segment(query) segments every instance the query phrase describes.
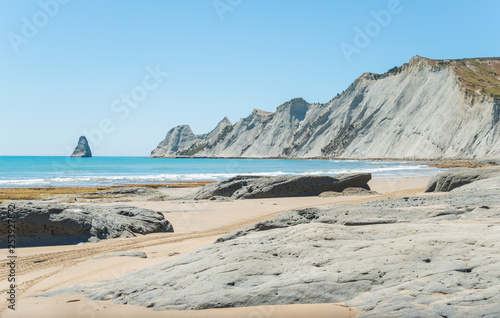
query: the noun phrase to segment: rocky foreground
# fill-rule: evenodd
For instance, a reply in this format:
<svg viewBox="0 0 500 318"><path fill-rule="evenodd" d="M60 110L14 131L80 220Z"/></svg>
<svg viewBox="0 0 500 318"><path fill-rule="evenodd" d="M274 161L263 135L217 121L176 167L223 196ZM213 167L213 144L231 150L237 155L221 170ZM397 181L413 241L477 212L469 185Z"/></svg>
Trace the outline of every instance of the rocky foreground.
<svg viewBox="0 0 500 318"><path fill-rule="evenodd" d="M173 232L172 226L160 212L129 206L100 206L59 204L36 201L12 201L8 203L0 204L0 243L6 246L7 242L7 207L11 204L15 204L16 243L18 247L27 246L74 244L82 242L95 242L104 239L123 237L132 237L138 234L145 234L157 232Z"/></svg>
<svg viewBox="0 0 500 318"><path fill-rule="evenodd" d="M214 244L174 261L157 265L96 286L80 286L45 294L47 296L62 293L83 293L91 299L112 300L117 303L151 307L158 310L171 309L194 309L275 304L343 302L364 311L361 317L498 317L500 313L500 177L493 174L488 178L472 181L444 194L397 198L375 201L357 205L337 205L284 212L273 219L259 223L222 237Z"/></svg>

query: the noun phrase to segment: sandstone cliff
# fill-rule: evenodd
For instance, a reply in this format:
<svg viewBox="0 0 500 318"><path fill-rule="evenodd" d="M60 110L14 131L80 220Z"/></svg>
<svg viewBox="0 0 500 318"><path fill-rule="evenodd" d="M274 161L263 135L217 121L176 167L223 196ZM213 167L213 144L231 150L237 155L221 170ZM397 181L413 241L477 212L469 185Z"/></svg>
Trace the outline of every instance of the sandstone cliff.
<svg viewBox="0 0 500 318"><path fill-rule="evenodd" d="M212 132L204 135L194 135L189 126L178 126L169 131L166 137L151 154L151 157L203 156L214 157L249 157L253 158L276 157L304 158L319 157L354 158L491 158L500 157L500 58L485 58L454 60L432 60L415 55L407 64L393 68L384 74L365 73L356 80L341 94L324 104L307 102L299 97L278 107L274 114L255 109L248 117L241 119L233 125L225 117Z"/></svg>

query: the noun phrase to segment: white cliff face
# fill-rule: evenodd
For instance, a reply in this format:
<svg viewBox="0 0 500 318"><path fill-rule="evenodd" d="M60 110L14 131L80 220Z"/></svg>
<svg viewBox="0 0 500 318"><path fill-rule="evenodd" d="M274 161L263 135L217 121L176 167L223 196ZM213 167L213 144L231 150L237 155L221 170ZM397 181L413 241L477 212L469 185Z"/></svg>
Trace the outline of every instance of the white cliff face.
<svg viewBox="0 0 500 318"><path fill-rule="evenodd" d="M195 136L187 125L174 128L151 154L156 157L187 155L194 156L229 157L287 157L300 158L323 157L354 158L487 158L500 157L500 101L489 96L467 94L454 68L449 66L437 66L425 58L415 57L409 63L394 71L383 75L363 74L342 94L325 104L310 104L302 99L294 99L280 106L274 114L255 110L247 117L232 125L225 119L210 134Z"/></svg>
<svg viewBox="0 0 500 318"><path fill-rule="evenodd" d="M162 157L171 156L177 153L181 150L189 148L195 141L196 137L189 126L185 125L181 125L171 129L167 134L165 138L151 154L151 157Z"/></svg>
<svg viewBox="0 0 500 318"><path fill-rule="evenodd" d="M231 121L226 117L209 133L196 136L188 125L184 125L178 126L170 130L164 140L152 152L150 157L173 157L181 155L192 155L197 153L200 148L207 148L211 145L215 144L223 138L232 127Z"/></svg>

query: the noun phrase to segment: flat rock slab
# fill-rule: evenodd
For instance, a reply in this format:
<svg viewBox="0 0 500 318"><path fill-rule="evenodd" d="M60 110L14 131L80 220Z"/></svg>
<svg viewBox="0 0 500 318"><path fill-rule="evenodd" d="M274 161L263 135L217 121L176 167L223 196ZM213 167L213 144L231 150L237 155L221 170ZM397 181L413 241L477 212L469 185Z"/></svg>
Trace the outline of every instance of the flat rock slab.
<svg viewBox="0 0 500 318"><path fill-rule="evenodd" d="M98 300L112 300L117 303L151 307L157 310L176 310L280 304L319 303L344 303L364 311L360 317L500 317L500 205L500 178L491 178L469 184L444 195L395 198L369 202L358 205L342 205L287 211L274 218L237 231L221 238L214 244L175 260L134 272L96 286L79 286L44 294L48 296L60 293L84 293L88 298Z"/></svg>
<svg viewBox="0 0 500 318"><path fill-rule="evenodd" d="M173 232L173 227L164 217L162 213L141 208L126 206L86 206L48 203L36 201L12 201L0 205L0 244L7 244L7 206L14 203L17 245L24 246L74 244L82 242L95 242L103 239L123 237L132 237L138 234L145 234L159 232Z"/></svg>
<svg viewBox="0 0 500 318"><path fill-rule="evenodd" d="M81 196L103 195L108 196L146 196L161 195L160 191L152 189L145 187L124 187L110 190L93 192L81 194Z"/></svg>
<svg viewBox="0 0 500 318"><path fill-rule="evenodd" d="M448 171L437 175L432 178L429 182L424 192L448 192L454 189L473 182L479 180L500 176L500 167L486 167L484 168L468 169L464 170L454 171Z"/></svg>
<svg viewBox="0 0 500 318"><path fill-rule="evenodd" d="M368 182L371 178L371 173L353 173L351 174L341 174L334 177L326 176L281 176L277 177L257 176L239 176L231 178L225 181L209 184L200 189L194 196L195 199L210 199L214 197L227 197L234 199L268 198L277 197L300 196L316 196L326 191L342 192L344 189L353 187L362 188L369 190Z"/></svg>
<svg viewBox="0 0 500 318"><path fill-rule="evenodd" d="M161 191L144 187L125 187L121 188L103 191L99 191L80 194L72 195L68 196L68 195L63 196L62 199L69 199L73 198L78 201L87 200L93 200L90 202L119 202L142 201L164 201L168 199L168 196L162 193Z"/></svg>
<svg viewBox="0 0 500 318"><path fill-rule="evenodd" d="M356 196L375 195L379 195L381 194L375 191L369 190L362 188L356 188L350 187L352 188L347 188L342 191L343 192L327 191L323 192L318 196L321 197L328 197L347 196Z"/></svg>
<svg viewBox="0 0 500 318"><path fill-rule="evenodd" d="M147 258L147 257L146 253L139 251L120 251L122 252L118 252L110 253L93 257L92 259L98 259L112 257L132 257L143 258Z"/></svg>

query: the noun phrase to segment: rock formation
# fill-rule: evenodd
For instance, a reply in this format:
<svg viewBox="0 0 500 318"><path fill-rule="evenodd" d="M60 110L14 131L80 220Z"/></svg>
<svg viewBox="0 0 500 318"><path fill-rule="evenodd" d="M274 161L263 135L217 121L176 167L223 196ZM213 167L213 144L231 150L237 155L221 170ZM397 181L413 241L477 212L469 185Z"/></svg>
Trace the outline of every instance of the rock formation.
<svg viewBox="0 0 500 318"><path fill-rule="evenodd" d="M167 262L134 272L96 286L79 286L45 294L46 296L62 293L84 293L88 298L98 300L112 300L116 303L152 307L156 310L176 310L303 303L343 303L363 311L360 317L497 317L500 313L500 222L500 177L492 177L465 185L443 195L394 198L355 205L338 205L289 211L269 220L248 227L222 237L214 244L173 261Z"/></svg>
<svg viewBox="0 0 500 318"><path fill-rule="evenodd" d="M275 197L306 196L316 196L326 191L342 192L344 189L353 187L369 189L368 182L371 178L371 173L354 173L350 174L341 174L334 177L324 176L237 176L221 182L213 183L206 185L194 195L194 199L210 199L216 197L228 197L235 199L270 198Z"/></svg>
<svg viewBox="0 0 500 318"><path fill-rule="evenodd" d="M65 195L60 198L63 200L69 198L76 198L81 201L82 199L86 199L91 200L94 202L98 201L109 202L116 202L139 201L164 201L169 197L161 192L161 191L144 187L124 187L110 190L93 192L81 194L69 195Z"/></svg>
<svg viewBox="0 0 500 318"><path fill-rule="evenodd" d="M71 157L88 158L92 157L91 149L85 136L81 136L75 149L71 156Z"/></svg>
<svg viewBox="0 0 500 318"><path fill-rule="evenodd" d="M151 157L165 157L175 153L180 156L187 156L194 155L202 149L209 149L225 138L228 133L232 130L232 124L226 116L210 133L198 136L194 135L190 127L186 125L181 125L170 130L165 138L152 153Z"/></svg>
<svg viewBox="0 0 500 318"><path fill-rule="evenodd" d="M352 83L346 91L324 104L307 102L299 97L278 107L274 114L256 109L247 117L232 125L226 117L210 134L194 135L189 126L179 126L169 131L166 137L151 154L151 157L203 156L214 157L249 157L253 158L272 157L297 158L326 157L351 158L500 158L500 58L485 58L454 60L432 60L417 56L402 66L393 68L384 74L365 73Z"/></svg>
<svg viewBox="0 0 500 318"><path fill-rule="evenodd" d="M126 206L95 206L87 205L83 206L64 204L47 203L36 201L12 201L0 205L0 243L5 245L7 233L6 215L8 204L15 204L15 217L17 241L18 246L60 245L65 244L74 244L88 241L93 242L105 239L121 237L134 237L135 233L144 234L158 232L173 232L172 226L161 213L141 208Z"/></svg>
<svg viewBox="0 0 500 318"><path fill-rule="evenodd" d="M479 180L500 176L500 167L484 167L486 168L469 169L465 170L453 171L448 171L437 175L432 178L429 182L424 192L448 192L454 189L473 182Z"/></svg>

